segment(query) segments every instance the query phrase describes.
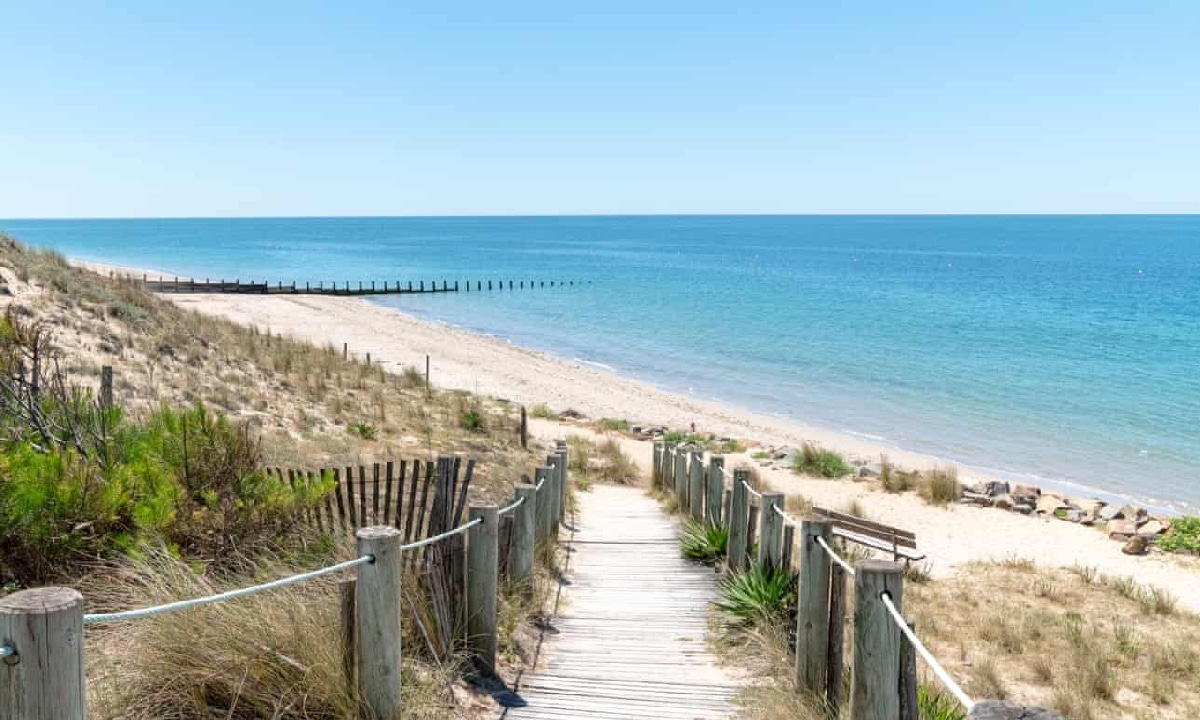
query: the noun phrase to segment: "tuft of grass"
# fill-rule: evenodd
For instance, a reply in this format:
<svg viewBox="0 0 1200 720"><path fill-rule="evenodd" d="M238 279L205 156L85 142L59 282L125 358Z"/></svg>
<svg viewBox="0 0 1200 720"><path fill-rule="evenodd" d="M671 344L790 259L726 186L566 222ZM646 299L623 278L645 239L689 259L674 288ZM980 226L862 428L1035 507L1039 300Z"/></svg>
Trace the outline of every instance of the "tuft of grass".
<svg viewBox="0 0 1200 720"><path fill-rule="evenodd" d="M479 432L483 430L485 425L484 419L482 413L477 409L472 408L462 412L460 416L460 424L463 429L473 432Z"/></svg>
<svg viewBox="0 0 1200 720"><path fill-rule="evenodd" d="M375 440L377 436L377 432L375 427L369 423L363 422L355 422L350 427L350 431L362 439L367 440Z"/></svg>
<svg viewBox="0 0 1200 720"><path fill-rule="evenodd" d="M798 473L830 478L842 477L850 474L852 469L841 455L833 451L825 449L811 442L805 442L799 452L793 456L793 471Z"/></svg>
<svg viewBox="0 0 1200 720"><path fill-rule="evenodd" d="M957 468L953 466L937 468L922 477L918 489L919 494L929 504L939 506L946 506L953 502L958 501L961 496L962 488L958 480Z"/></svg>
<svg viewBox="0 0 1200 720"><path fill-rule="evenodd" d="M918 715L921 720L965 720L966 716L958 700L948 693L923 684L918 686Z"/></svg>
<svg viewBox="0 0 1200 720"><path fill-rule="evenodd" d="M609 418L606 417L599 420L598 424L603 430L617 432L623 432L628 431L630 424L628 420L623 419Z"/></svg>
<svg viewBox="0 0 1200 720"><path fill-rule="evenodd" d="M536 418L557 421L561 419L560 415L552 410L549 406L543 403L535 404L530 411L531 417Z"/></svg>
<svg viewBox="0 0 1200 720"><path fill-rule="evenodd" d="M684 525L680 538L682 555L687 559L707 565L715 565L726 556L729 538L729 526L721 525L712 526L688 520Z"/></svg>

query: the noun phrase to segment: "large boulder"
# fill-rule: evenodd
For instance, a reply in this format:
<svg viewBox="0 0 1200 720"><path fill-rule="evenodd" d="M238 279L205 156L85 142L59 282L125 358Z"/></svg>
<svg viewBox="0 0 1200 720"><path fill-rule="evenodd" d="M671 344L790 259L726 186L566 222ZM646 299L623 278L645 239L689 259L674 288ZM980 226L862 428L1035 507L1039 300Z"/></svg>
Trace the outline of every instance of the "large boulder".
<svg viewBox="0 0 1200 720"><path fill-rule="evenodd" d="M1126 540L1137 534L1137 526L1133 521L1127 520L1110 520L1105 527L1105 531L1111 540Z"/></svg>
<svg viewBox="0 0 1200 720"><path fill-rule="evenodd" d="M1008 701L988 700L978 701L968 716L968 720L1063 720L1062 716L1044 708L1020 706Z"/></svg>
<svg viewBox="0 0 1200 720"><path fill-rule="evenodd" d="M1107 522L1112 520L1116 520L1124 518L1122 507L1114 505L1109 505L1100 509L1097 513L1097 517L1101 520Z"/></svg>
<svg viewBox="0 0 1200 720"><path fill-rule="evenodd" d="M1153 537L1165 533L1170 528L1169 523L1156 519L1149 519L1137 527L1137 535Z"/></svg>
<svg viewBox="0 0 1200 720"><path fill-rule="evenodd" d="M1063 497L1050 494L1044 494L1037 499L1036 509L1039 514L1045 514L1052 515L1061 510L1070 509Z"/></svg>
<svg viewBox="0 0 1200 720"><path fill-rule="evenodd" d="M1129 555L1142 555L1147 552L1150 542L1146 536L1140 535L1135 535L1128 540L1122 547L1122 553Z"/></svg>

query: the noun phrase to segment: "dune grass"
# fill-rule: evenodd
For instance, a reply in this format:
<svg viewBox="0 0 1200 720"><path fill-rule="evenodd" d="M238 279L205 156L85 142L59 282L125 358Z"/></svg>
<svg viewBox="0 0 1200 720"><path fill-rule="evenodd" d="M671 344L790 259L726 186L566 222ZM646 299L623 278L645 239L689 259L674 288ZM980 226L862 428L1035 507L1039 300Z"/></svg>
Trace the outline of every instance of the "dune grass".
<svg viewBox="0 0 1200 720"><path fill-rule="evenodd" d="M793 471L798 473L828 478L836 478L848 475L853 471L842 456L834 451L823 448L813 443L805 442L798 453L794 455L792 467Z"/></svg>

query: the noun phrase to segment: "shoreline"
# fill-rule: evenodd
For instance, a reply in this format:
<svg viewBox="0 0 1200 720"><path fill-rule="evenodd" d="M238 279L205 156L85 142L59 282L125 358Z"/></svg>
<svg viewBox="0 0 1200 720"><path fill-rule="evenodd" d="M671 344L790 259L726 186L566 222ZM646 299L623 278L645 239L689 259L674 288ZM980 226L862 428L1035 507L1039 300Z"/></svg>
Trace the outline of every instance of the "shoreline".
<svg viewBox="0 0 1200 720"><path fill-rule="evenodd" d="M575 410L589 416L628 419L631 423L686 428L696 421L698 429L724 436L752 439L769 446L798 447L804 442L813 442L860 463L878 463L882 454L898 467L921 471L954 465L964 485L1003 482L1037 486L1054 493L1100 500L1110 504L1134 504L1162 516L1176 516L1200 510L1186 501L1155 498L1094 487L1083 482L1045 476L1035 472L986 467L943 456L908 449L870 434L812 424L778 413L760 411L724 399L703 398L660 386L651 380L625 374L603 363L555 355L553 351L529 348L493 333L417 316L362 298L312 295L271 296L184 294L162 296L201 313L218 314L265 330L280 331L320 344L348 342L349 352L384 362L423 368L423 353L407 353L404 360L395 360L382 347L372 351L369 340L350 332L343 333L353 341L325 332L310 336L303 333L303 323L290 316L295 312L335 313L353 318L368 317L378 326L380 312L391 316L415 337L424 340L443 332L458 341L470 340L474 349L484 353L489 349L475 346L491 343L490 354L515 351L557 369L557 374L586 373L587 384L622 388L622 396L638 397L636 412L627 411L632 405L596 403L589 393L573 397L571 392L556 392L553 399L528 393L521 383L510 378L482 385L477 378L488 373L475 358L450 357L451 372L434 382L449 388L487 393L529 404L549 404L555 411ZM72 263L102 274L171 279L175 273L71 258ZM236 305L291 300L297 305L289 311L276 303L264 312L239 312ZM436 368L439 361L437 350L428 351ZM397 339L390 337L386 344L395 347ZM361 312L350 310L358 302ZM192 277L180 272L178 278Z"/></svg>

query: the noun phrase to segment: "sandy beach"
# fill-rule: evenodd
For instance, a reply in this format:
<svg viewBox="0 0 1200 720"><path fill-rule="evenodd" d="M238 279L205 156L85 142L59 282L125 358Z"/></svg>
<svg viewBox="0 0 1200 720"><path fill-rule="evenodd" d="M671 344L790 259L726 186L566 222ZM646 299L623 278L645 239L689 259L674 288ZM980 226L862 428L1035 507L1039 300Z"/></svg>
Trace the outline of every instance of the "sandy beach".
<svg viewBox="0 0 1200 720"><path fill-rule="evenodd" d="M407 366L423 369L427 353L430 357L432 381L437 387L468 390L531 405L543 403L560 412L570 408L593 418L623 418L635 423L687 428L694 422L698 430L776 446L797 446L808 440L839 451L850 459L876 461L883 452L900 467L926 469L942 463L938 458L898 450L844 434L757 414L743 409L668 393L644 383L590 366L557 358L494 339L414 318L359 298L310 296L164 295L185 308L323 345L347 346L349 352L400 373ZM778 490L805 495L818 505L838 509L855 499L873 519L914 531L935 576L944 576L973 561L1028 557L1046 566L1094 566L1102 573L1134 576L1138 581L1167 589L1193 610L1200 611L1200 598L1192 592L1200 578L1200 565L1195 559L1157 553L1142 557L1126 556L1101 530L1047 518L961 505L944 509L930 506L914 494L887 494L874 483L801 477L785 469L759 467L760 476ZM625 450L648 469L652 444L624 438ZM533 421L533 432L548 437L563 435L561 423ZM959 476L966 482L994 479L980 472L964 472ZM753 462L748 455L734 456L727 463ZM106 274L117 267L89 265Z"/></svg>

